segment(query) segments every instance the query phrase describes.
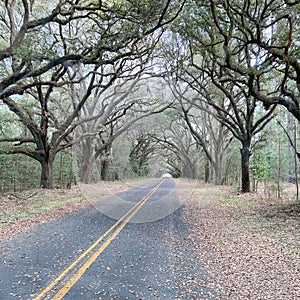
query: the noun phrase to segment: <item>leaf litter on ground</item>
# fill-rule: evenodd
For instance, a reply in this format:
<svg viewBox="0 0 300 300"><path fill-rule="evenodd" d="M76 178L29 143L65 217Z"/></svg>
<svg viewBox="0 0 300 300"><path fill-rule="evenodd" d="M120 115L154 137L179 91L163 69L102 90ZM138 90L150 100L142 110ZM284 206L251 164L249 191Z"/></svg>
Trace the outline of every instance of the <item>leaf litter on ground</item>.
<svg viewBox="0 0 300 300"><path fill-rule="evenodd" d="M193 194L187 199L183 215L185 222L190 225L190 237L194 242L197 252L200 257L215 290L224 295L217 299L262 299L291 300L300 299L300 222L299 206L292 201L288 197L280 199L274 197L266 199L259 193L250 193L237 195L233 188L200 184L194 190Z"/></svg>
<svg viewBox="0 0 300 300"><path fill-rule="evenodd" d="M98 185L94 184L85 184L73 186L69 189L54 189L50 190L44 189L37 189L30 191L20 192L12 194L11 193L0 196L0 240L25 231L31 227L38 224L47 222L85 207L91 205L95 202L100 200L110 195L123 191L128 188L128 184L121 182L112 182Z"/></svg>

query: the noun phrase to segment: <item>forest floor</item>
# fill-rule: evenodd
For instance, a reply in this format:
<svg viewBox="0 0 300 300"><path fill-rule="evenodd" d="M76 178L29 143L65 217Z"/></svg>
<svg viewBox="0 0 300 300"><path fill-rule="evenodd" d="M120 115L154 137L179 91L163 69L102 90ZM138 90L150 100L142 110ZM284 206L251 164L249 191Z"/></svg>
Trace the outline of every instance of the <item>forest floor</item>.
<svg viewBox="0 0 300 300"><path fill-rule="evenodd" d="M204 185L199 184L194 190L193 194L187 199L184 211L184 218L191 226L190 241L202 259L203 265L213 283L213 288L220 291L224 294L224 299L260 299L293 300L300 299L300 203L296 204L291 195L294 193L295 188L287 185L284 193L283 190L281 199L277 198L276 194L260 192L256 193L250 193L238 195L233 187Z"/></svg>
<svg viewBox="0 0 300 300"><path fill-rule="evenodd" d="M180 180L178 184L179 195L184 203L183 210L183 219L190 229L189 239L183 242L189 243L189 247L198 253L209 278L210 286L225 296L221 299L282 299L286 300L300 299L300 204L296 205L291 196L290 187L286 187L286 192L282 192L282 196L279 200L275 194L262 192L238 195L233 187L225 186L216 186ZM73 187L69 190L57 189L52 191L36 190L20 193L8 194L0 198L0 240L21 232L36 224L48 221L90 205L97 200L129 188L128 184L120 182L115 182L103 185L82 185Z"/></svg>
<svg viewBox="0 0 300 300"><path fill-rule="evenodd" d="M44 223L62 216L71 213L87 206L92 205L94 201L98 201L113 194L123 191L129 188L128 184L121 182L110 182L107 184L82 184L70 187L72 189L54 189L52 190L38 189L22 192L10 193L0 196L0 240L22 232L37 224Z"/></svg>

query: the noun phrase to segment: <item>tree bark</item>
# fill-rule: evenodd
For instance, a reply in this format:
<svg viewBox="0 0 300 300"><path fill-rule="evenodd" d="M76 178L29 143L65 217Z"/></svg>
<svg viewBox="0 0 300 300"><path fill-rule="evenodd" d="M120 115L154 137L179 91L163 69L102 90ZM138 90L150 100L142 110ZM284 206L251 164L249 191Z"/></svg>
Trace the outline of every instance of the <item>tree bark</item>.
<svg viewBox="0 0 300 300"><path fill-rule="evenodd" d="M247 141L242 144L241 155L241 159L242 179L242 187L241 192L244 193L250 192L250 178L249 163L251 154L250 149L250 143Z"/></svg>
<svg viewBox="0 0 300 300"><path fill-rule="evenodd" d="M210 163L208 159L206 157L205 161L204 170L204 179L205 183L208 183L210 178Z"/></svg>
<svg viewBox="0 0 300 300"><path fill-rule="evenodd" d="M213 166L214 168L214 184L217 185L222 185L223 183L224 172L223 165L222 153L215 153L215 158Z"/></svg>
<svg viewBox="0 0 300 300"><path fill-rule="evenodd" d="M52 189L53 187L53 166L54 156L50 153L46 153L45 156L42 157L45 159L42 159L39 161L41 165L42 169L41 173L40 186L42 188L48 189Z"/></svg>
<svg viewBox="0 0 300 300"><path fill-rule="evenodd" d="M101 164L101 180L105 181L109 181L109 161L108 159L104 159Z"/></svg>
<svg viewBox="0 0 300 300"><path fill-rule="evenodd" d="M80 170L80 181L86 184L92 183L93 179L92 176L94 168L95 162L93 146L91 137L89 138L84 141L83 140L82 149L83 147L82 154L82 164Z"/></svg>
<svg viewBox="0 0 300 300"><path fill-rule="evenodd" d="M93 164L91 163L85 162L81 168L80 173L80 179L82 183L88 184L92 182L91 174L92 172Z"/></svg>

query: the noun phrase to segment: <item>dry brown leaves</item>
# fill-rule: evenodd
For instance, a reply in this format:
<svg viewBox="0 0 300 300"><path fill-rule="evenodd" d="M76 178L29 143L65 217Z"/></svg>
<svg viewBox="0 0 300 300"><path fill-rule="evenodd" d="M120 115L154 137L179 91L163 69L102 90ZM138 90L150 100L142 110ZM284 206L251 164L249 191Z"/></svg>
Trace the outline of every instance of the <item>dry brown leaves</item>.
<svg viewBox="0 0 300 300"><path fill-rule="evenodd" d="M280 299L288 300L300 299L300 214L295 213L291 214L284 213L284 207L291 207L282 200L263 200L256 194L236 195L231 188L217 187L206 185L197 185L191 197L187 199L184 211L184 219L192 228L190 237L194 242L193 246L200 256L212 283L212 287L225 296L218 299Z"/></svg>
<svg viewBox="0 0 300 300"><path fill-rule="evenodd" d="M90 205L95 201L97 201L109 195L120 192L128 188L127 184L120 182L110 182L110 183L94 185L80 185L74 186L70 189L55 189L51 190L39 189L13 194L8 194L0 197L0 211L9 218L12 218L6 221L5 218L1 221L0 234L0 240L22 232L37 224L41 224L73 212Z"/></svg>

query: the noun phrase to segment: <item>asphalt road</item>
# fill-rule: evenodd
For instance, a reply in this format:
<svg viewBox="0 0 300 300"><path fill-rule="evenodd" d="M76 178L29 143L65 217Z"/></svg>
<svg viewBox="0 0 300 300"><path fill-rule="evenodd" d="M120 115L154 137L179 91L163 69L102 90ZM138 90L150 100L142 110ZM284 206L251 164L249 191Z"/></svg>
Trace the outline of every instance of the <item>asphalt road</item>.
<svg viewBox="0 0 300 300"><path fill-rule="evenodd" d="M193 241L189 240L189 228L181 218L183 207L176 197L174 190L175 185L173 179L164 179L163 181L151 182L145 185L120 194L94 206L90 206L74 213L34 227L30 230L0 243L1 264L0 269L0 299L86 299L214 299L218 296L208 286L205 270L201 266L201 262L193 250Z"/></svg>

